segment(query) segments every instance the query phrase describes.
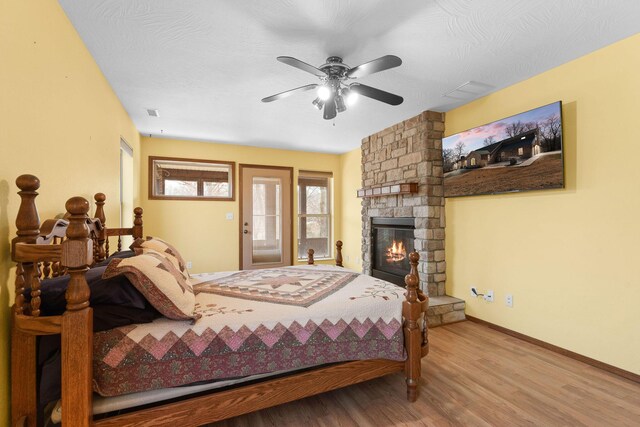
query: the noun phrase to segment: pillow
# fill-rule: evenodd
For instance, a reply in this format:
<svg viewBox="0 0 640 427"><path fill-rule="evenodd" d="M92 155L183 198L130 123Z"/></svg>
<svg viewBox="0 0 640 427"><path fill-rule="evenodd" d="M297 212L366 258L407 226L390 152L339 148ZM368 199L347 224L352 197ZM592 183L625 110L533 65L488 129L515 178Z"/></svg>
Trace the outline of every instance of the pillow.
<svg viewBox="0 0 640 427"><path fill-rule="evenodd" d="M104 260L93 265L92 268L107 266L109 262L113 259L124 258L128 258L136 255L134 251L130 250L126 250L128 251L120 251L113 254Z"/></svg>
<svg viewBox="0 0 640 427"><path fill-rule="evenodd" d="M192 285L189 279L185 278L178 268L164 255L154 251L149 250L134 257L123 259L115 259L110 262L103 275L105 279L123 274L127 276L131 282L159 312L170 319L179 320L196 319L201 316L194 315L195 299Z"/></svg>
<svg viewBox="0 0 640 427"><path fill-rule="evenodd" d="M147 250L152 250L160 253L170 259L177 268L182 272L186 279L190 278L184 259L180 254L175 247L160 238L147 236L146 240L142 239L136 239L130 247L138 255L143 253Z"/></svg>
<svg viewBox="0 0 640 427"><path fill-rule="evenodd" d="M116 305L129 308L142 309L147 308L148 304L143 295L132 286L128 278L122 275L102 279L107 266L90 268L85 275L90 289L90 306L95 307L101 305ZM42 316L61 315L66 309L66 302L65 295L70 279L69 275L41 280L41 303L40 308ZM25 299L28 304L31 299L31 289L29 288L24 291Z"/></svg>

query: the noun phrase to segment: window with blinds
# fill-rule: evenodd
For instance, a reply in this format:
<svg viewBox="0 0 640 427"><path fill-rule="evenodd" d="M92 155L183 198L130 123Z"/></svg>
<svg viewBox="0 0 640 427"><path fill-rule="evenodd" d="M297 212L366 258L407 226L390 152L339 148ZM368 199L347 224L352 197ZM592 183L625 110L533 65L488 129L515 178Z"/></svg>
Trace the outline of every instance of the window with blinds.
<svg viewBox="0 0 640 427"><path fill-rule="evenodd" d="M313 249L315 259L332 257L331 232L331 203L332 173L325 172L304 171L300 170L298 179L298 259L307 258L308 249Z"/></svg>
<svg viewBox="0 0 640 427"><path fill-rule="evenodd" d="M149 199L191 200L234 200L234 169L235 163L229 162L158 157L149 157Z"/></svg>

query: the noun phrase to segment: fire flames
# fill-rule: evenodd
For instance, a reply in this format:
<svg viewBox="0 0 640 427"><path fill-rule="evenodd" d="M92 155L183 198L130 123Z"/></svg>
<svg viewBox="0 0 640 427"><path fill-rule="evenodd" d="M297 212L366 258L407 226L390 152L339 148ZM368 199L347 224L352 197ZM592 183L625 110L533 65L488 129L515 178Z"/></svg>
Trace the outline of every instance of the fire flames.
<svg viewBox="0 0 640 427"><path fill-rule="evenodd" d="M393 262L391 263L399 262L405 259L406 255L406 250L402 241L396 242L394 239L392 246L387 249L387 262Z"/></svg>

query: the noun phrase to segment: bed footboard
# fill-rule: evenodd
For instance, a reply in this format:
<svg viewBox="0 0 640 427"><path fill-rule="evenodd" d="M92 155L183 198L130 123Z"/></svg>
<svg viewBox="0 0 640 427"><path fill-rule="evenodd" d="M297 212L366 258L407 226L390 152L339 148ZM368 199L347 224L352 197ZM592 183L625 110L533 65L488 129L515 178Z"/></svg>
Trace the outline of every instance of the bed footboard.
<svg viewBox="0 0 640 427"><path fill-rule="evenodd" d="M336 248L335 265L339 267L343 267L343 263L342 250L343 242L339 239L336 243ZM314 255L315 253L314 249L310 248L307 251L307 265L315 265Z"/></svg>

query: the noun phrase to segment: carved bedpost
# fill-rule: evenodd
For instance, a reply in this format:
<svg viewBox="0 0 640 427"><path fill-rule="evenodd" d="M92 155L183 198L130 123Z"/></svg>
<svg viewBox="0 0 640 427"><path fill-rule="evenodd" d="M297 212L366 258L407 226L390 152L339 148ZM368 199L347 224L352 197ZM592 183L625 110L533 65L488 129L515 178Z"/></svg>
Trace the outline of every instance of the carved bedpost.
<svg viewBox="0 0 640 427"><path fill-rule="evenodd" d="M36 337L22 332L16 328L12 328L11 366L12 384L11 399L12 415L12 425L16 425L21 420L27 427L35 427L37 422L36 352ZM17 236L12 239L12 255L17 243L35 243L39 233L40 221L35 202L40 183L39 179L32 175L21 175L16 180L21 201L16 220ZM15 290L15 303L13 309L14 316L24 315L24 297L25 283L32 280L34 269L33 263L17 263Z"/></svg>
<svg viewBox="0 0 640 427"><path fill-rule="evenodd" d="M98 232L97 241L97 252L94 256L97 262L104 260L106 257L105 243L106 237L106 218L104 210L104 206L106 198L105 194L101 193L96 193L94 197L96 208L94 216L95 218L99 219L102 225L102 229Z"/></svg>
<svg viewBox="0 0 640 427"><path fill-rule="evenodd" d="M16 220L17 236L12 239L12 253L14 253L16 243L35 243L39 234L40 222L39 217L35 203L35 199L38 195L37 191L40 186L40 182L38 178L32 175L21 175L16 180L16 185L21 189L18 193L21 197L21 201ZM18 314L24 314L24 286L29 280L29 286L32 277L34 268L33 263L19 263L16 278L16 292L15 309Z"/></svg>
<svg viewBox="0 0 640 427"><path fill-rule="evenodd" d="M422 311L421 309L422 305L418 296L419 278L417 268L419 257L418 252L412 252L409 256L411 266L411 270L409 274L405 276L406 291L406 299L403 303L404 331L407 353L405 372L407 387L407 399L412 402L417 400L418 394L418 388L421 375L422 336L418 322L421 316Z"/></svg>
<svg viewBox="0 0 640 427"><path fill-rule="evenodd" d="M89 306L90 290L84 275L93 259L92 246L86 221L90 203L82 197L73 197L67 201L66 206L70 223L67 229L67 238L62 244L62 264L67 267L70 279L66 294L67 307L62 317L62 424L68 426L90 426L92 418L92 343L93 339L92 310Z"/></svg>
<svg viewBox="0 0 640 427"><path fill-rule="evenodd" d="M136 207L134 210L134 217L133 234L132 232L133 239L142 238L143 236L143 219L142 221L143 209L140 207Z"/></svg>
<svg viewBox="0 0 640 427"><path fill-rule="evenodd" d="M342 250L343 242L339 239L336 243L336 259L335 257L336 266L343 267L343 263Z"/></svg>
<svg viewBox="0 0 640 427"><path fill-rule="evenodd" d="M307 252L308 254L308 262L307 260L308 265L314 265L314 250L310 248Z"/></svg>

